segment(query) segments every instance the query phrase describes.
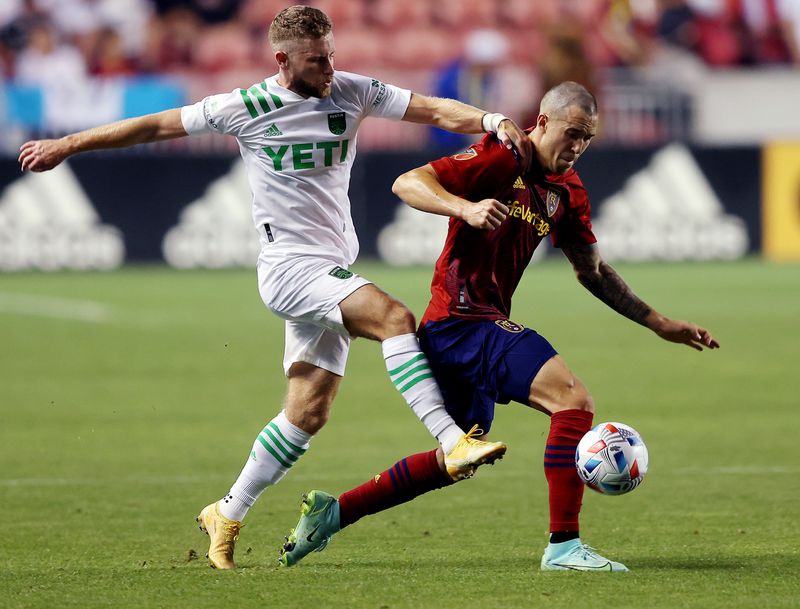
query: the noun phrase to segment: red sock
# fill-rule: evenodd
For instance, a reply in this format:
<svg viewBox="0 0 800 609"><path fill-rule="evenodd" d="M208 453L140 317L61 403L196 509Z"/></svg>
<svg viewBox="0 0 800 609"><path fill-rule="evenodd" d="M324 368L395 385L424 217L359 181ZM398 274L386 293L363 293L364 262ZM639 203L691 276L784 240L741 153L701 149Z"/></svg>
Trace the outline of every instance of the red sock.
<svg viewBox="0 0 800 609"><path fill-rule="evenodd" d="M406 502L420 495L453 483L452 479L440 469L436 456L437 450L411 455L399 461L392 467L359 486L342 494L339 498L340 520L340 527L343 528L355 522L364 516L382 511Z"/></svg>
<svg viewBox="0 0 800 609"><path fill-rule="evenodd" d="M550 532L574 531L579 532L579 517L584 489L584 485L577 473L574 460L577 444L585 433L591 428L593 413L581 410L567 410L554 413L551 418L551 423L544 456L544 469L549 488L550 522Z"/></svg>

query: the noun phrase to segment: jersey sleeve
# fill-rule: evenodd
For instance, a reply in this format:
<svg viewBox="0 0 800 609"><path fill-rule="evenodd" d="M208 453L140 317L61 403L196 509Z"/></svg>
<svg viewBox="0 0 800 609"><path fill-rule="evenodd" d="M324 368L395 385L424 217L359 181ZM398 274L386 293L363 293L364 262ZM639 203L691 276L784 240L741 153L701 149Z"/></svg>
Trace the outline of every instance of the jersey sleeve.
<svg viewBox="0 0 800 609"><path fill-rule="evenodd" d="M591 209L588 194L580 179L575 174L567 179L566 184L569 190L569 203L565 214L555 226L551 234L551 241L554 247L561 247L566 244L595 244L597 240L592 230L591 215Z"/></svg>
<svg viewBox="0 0 800 609"><path fill-rule="evenodd" d="M238 88L230 93L211 95L194 104L181 107L181 119L184 128L189 135L194 135L206 133L216 133L236 136L250 117L246 105L244 96Z"/></svg>
<svg viewBox="0 0 800 609"><path fill-rule="evenodd" d="M345 72L338 72L339 76L357 98L362 109L363 115L398 120L402 119L406 112L411 98L411 91L366 76Z"/></svg>
<svg viewBox="0 0 800 609"><path fill-rule="evenodd" d="M493 134L487 134L482 140L465 151L451 156L441 158L430 163L437 175L441 185L450 193L472 201L495 197L511 183L520 173L514 153L501 144Z"/></svg>

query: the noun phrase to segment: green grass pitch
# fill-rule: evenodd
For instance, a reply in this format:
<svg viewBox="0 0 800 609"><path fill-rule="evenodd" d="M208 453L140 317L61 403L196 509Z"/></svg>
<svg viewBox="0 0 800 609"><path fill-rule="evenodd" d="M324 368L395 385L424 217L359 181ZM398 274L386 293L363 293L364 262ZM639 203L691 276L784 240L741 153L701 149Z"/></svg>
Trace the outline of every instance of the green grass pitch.
<svg viewBox="0 0 800 609"><path fill-rule="evenodd" d="M407 454L433 448L433 442L387 380L378 344L357 340L329 423L287 478L265 494L249 515L238 546L239 571L215 572L205 565L206 538L194 525L198 510L228 490L262 425L278 411L283 396L282 325L259 301L254 271L178 272L160 268L133 268L111 273L0 275L0 607L285 608L459 609L497 607L766 608L798 607L800 467L797 455L800 342L800 267L749 260L730 264L620 265L619 270L640 296L664 313L706 325L722 344L720 351L700 353L667 343L607 309L577 284L566 262L549 262L530 268L514 300L514 320L537 329L553 343L595 397L599 420L620 420L639 428L649 447L652 467L642 487L626 497L604 497L587 490L582 519L583 540L633 569L629 574L539 573L538 566L548 526L542 456L549 421L542 415L518 405L499 407L492 436L510 444L506 458L473 479L364 520L336 536L327 550L286 571L276 563L280 541L297 519L301 492L318 487L337 494L387 468ZM363 263L357 269L421 314L427 300L430 269L401 270Z"/></svg>

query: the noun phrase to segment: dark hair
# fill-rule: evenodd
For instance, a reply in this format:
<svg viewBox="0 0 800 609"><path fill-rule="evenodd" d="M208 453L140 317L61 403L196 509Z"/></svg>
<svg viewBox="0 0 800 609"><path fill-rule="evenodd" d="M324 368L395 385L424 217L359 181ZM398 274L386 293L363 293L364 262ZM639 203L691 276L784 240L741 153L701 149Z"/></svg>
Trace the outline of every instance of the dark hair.
<svg viewBox="0 0 800 609"><path fill-rule="evenodd" d="M302 39L316 39L323 38L332 31L332 23L328 16L320 10L309 6L296 5L281 10L276 16L270 26L268 36L270 45L274 47L283 42Z"/></svg>

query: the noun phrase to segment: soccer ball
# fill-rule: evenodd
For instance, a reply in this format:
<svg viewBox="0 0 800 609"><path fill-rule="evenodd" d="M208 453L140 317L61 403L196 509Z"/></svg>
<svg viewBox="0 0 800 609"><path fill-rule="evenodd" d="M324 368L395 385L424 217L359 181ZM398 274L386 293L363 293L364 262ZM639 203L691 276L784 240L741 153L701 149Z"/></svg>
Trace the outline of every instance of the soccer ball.
<svg viewBox="0 0 800 609"><path fill-rule="evenodd" d="M639 433L631 427L618 422L606 422L595 426L584 435L576 449L576 465L579 476L589 487L598 492L609 495L621 495L631 491L640 485L648 469L648 451Z"/></svg>

